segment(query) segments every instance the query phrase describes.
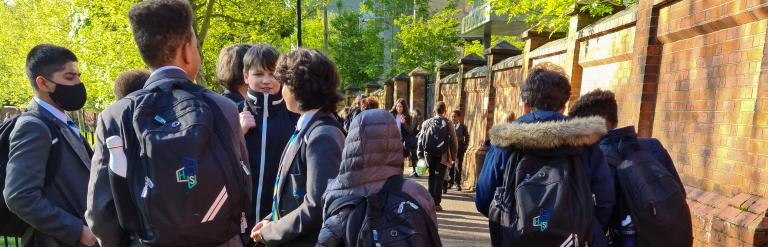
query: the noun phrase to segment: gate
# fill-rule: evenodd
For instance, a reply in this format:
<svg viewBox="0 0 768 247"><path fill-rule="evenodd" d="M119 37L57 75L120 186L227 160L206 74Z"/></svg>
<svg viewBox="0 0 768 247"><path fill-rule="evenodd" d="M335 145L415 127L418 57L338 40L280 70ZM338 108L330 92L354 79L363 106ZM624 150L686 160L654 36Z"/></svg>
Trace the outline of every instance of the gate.
<svg viewBox="0 0 768 247"><path fill-rule="evenodd" d="M425 98L425 111L423 114L427 118L432 117L433 113L433 109L435 102L436 97L435 96L436 85L435 82L435 78L430 76L431 77L428 77L426 82L425 85L426 87L424 100Z"/></svg>

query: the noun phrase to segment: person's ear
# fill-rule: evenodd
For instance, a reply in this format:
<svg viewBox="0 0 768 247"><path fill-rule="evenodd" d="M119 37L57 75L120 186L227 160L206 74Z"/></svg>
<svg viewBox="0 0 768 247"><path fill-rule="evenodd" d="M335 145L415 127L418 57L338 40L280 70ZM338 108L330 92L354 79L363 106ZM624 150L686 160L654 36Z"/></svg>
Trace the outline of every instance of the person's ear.
<svg viewBox="0 0 768 247"><path fill-rule="evenodd" d="M38 90L43 92L50 93L54 90L54 89L48 86L47 79L46 79L42 76L37 76L35 79L35 84Z"/></svg>
<svg viewBox="0 0 768 247"><path fill-rule="evenodd" d="M190 65L194 62L192 61L193 57L193 54L194 50L192 47L193 44L190 42L186 42L180 47L181 51L178 52L180 52L182 56L182 61L183 61L185 65Z"/></svg>

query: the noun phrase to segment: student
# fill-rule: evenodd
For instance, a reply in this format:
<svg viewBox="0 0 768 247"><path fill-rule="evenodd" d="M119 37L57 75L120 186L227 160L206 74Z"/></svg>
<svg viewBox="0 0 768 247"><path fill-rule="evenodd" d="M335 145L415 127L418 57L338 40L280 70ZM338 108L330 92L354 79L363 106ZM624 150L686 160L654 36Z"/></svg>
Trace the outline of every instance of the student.
<svg viewBox="0 0 768 247"><path fill-rule="evenodd" d="M423 122L423 118L420 113L418 109L414 109L411 113L412 118L411 127L413 133L411 138L416 139L411 141L417 144L418 142L419 134L421 130L421 126ZM418 161L417 149L417 145L414 145L405 147L408 149L410 160L410 166L412 167L412 171L411 176L414 177L419 177L418 173L416 172L416 168Z"/></svg>
<svg viewBox="0 0 768 247"><path fill-rule="evenodd" d="M251 211L251 181L245 142L238 123L236 105L230 100L191 82L199 71L201 59L192 25L194 14L188 2L181 0L150 0L138 3L131 7L128 14L134 38L141 56L151 73L143 90L117 101L102 111L97 122L95 152L88 191L87 221L103 246L129 246L144 245L167 246L216 246L239 247L243 245L240 234L247 231L246 217ZM115 163L109 163L114 151Z"/></svg>
<svg viewBox="0 0 768 247"><path fill-rule="evenodd" d="M562 113L570 96L571 88L568 81L561 68L549 63L534 66L522 86L520 95L524 106L525 115L521 116L512 124L501 124L493 127L489 133L492 149L486 157L481 174L477 181L476 206L481 213L490 217L491 238L494 246L526 245L532 241L543 245L560 244L570 236L572 241L574 234L578 242L589 241L589 246L608 246L604 233L615 202L613 181L608 167L597 144L600 138L605 132L604 121L600 118L568 119ZM571 169L567 179L577 182L567 184L563 189L573 189L581 193L550 193L533 195L531 190L524 190L519 193L526 200L513 205L504 204L515 200L509 197L517 195L516 187L524 181L530 183L537 182L544 178L557 179L546 172L565 171L561 169ZM529 236L531 229L520 230L510 225L518 221L509 222L502 219L508 216L521 221L517 227L533 227L525 223L535 218L527 214L537 214L546 226L539 224L536 231L541 232L539 237ZM581 224L557 225L557 218L566 217L562 215L568 215L573 219L582 219ZM559 164L556 160L570 163L550 170L520 170L528 168ZM552 199L546 203L554 203L551 208L522 208L526 205L539 205L537 200ZM549 196L579 196L578 200L558 200ZM558 211L554 209L566 207L579 211L573 212ZM511 181L505 181L505 172L509 172ZM550 160L550 163L536 163L542 160ZM574 157L578 160L569 160L562 157ZM518 171L531 173L517 175ZM500 212L505 207L511 211ZM495 206L490 206L495 197ZM592 234L586 238L590 229ZM498 187L504 188L501 192ZM591 223L588 217L592 217Z"/></svg>
<svg viewBox="0 0 768 247"><path fill-rule="evenodd" d="M290 141L283 154L274 188L272 212L252 229L251 236L256 243L264 243L268 246L315 246L322 223L322 195L325 191L328 181L338 174L345 137L342 127L333 115L341 98L337 91L339 84L339 77L335 65L324 55L315 50L297 49L280 57L275 73L279 81L283 83L282 94L288 109L301 115Z"/></svg>
<svg viewBox="0 0 768 247"><path fill-rule="evenodd" d="M442 211L441 200L444 186L443 183L447 169L454 164L457 158L458 150L458 138L448 119L445 118L447 108L445 102L437 102L435 106L435 117L429 119L424 121L418 142L417 149L419 159L425 159L428 165L429 178L428 181L428 188L435 202L436 211Z"/></svg>
<svg viewBox="0 0 768 247"><path fill-rule="evenodd" d="M379 107L379 102L374 99L375 98L369 97L364 99L363 99L360 106L360 110L361 112L369 109L378 109Z"/></svg>
<svg viewBox="0 0 768 247"><path fill-rule="evenodd" d="M355 98L347 113L344 123L345 130L347 130L351 121L355 116L361 112L361 107L364 99L368 98L367 97L366 95L359 95L355 97Z"/></svg>
<svg viewBox="0 0 768 247"><path fill-rule="evenodd" d="M409 157L410 152L408 148L411 147L415 148L416 141L414 133L412 131L412 119L409 113L407 104L403 98L399 98L395 103L390 112L395 119L398 129L400 133L401 142L403 143L403 149L404 157Z"/></svg>
<svg viewBox="0 0 768 247"><path fill-rule="evenodd" d="M327 246L332 247L354 245L357 239L346 239L348 228L347 223L352 213L358 209L351 206L339 208L331 208L342 201L356 198L376 196L381 190L385 183L391 183L391 179L402 179L402 149L397 145L401 140L395 119L382 109L364 111L351 122L349 136L345 142L344 156L339 175L328 183L328 187L323 196L323 211L327 214L324 218L324 224L318 238L318 246ZM417 224L424 224L424 227L414 226L418 228L431 228L437 233L437 224L433 201L427 190L416 182L411 180L404 180L401 189L396 191L406 193L408 202L414 202L416 206L407 209L423 210L428 222L409 222ZM416 218L423 215L418 212L410 215ZM361 216L359 222L362 222L365 216ZM428 231L420 234L428 235ZM417 241L415 236L411 241ZM429 236L420 236L424 238Z"/></svg>
<svg viewBox="0 0 768 247"><path fill-rule="evenodd" d="M621 143L630 140L636 140L642 149L648 151L659 164L670 174L677 185L677 188L669 188L663 193L667 194L672 191L678 191L682 193L681 198L685 198L685 189L672 160L669 154L658 139L652 138L638 138L634 126L629 126L618 128L618 109L614 93L610 91L598 89L581 96L572 106L568 115L572 117L581 117L600 116L606 120L606 127L610 130L600 141L599 146L605 155L620 153L619 147ZM632 226L633 221L626 201L633 198L626 198L621 189L617 185L617 201L611 221L612 232L616 235L623 235L620 230L627 226ZM660 234L653 234L657 238L669 240L680 238L691 234L690 218L688 218L685 226L676 228L673 236L664 236ZM614 241L621 242L618 246L638 246L635 239L623 237L619 237ZM685 222L688 214L675 214L676 222ZM670 246L690 246L691 242L684 239L682 245L675 245L670 241L663 243ZM615 163L609 166L613 170L612 174L616 174ZM615 181L620 184L619 177L614 177ZM631 239L632 243L627 243L626 239ZM611 163L610 156L605 158ZM647 236L649 233L640 233ZM628 235L637 235L633 233Z"/></svg>
<svg viewBox="0 0 768 247"><path fill-rule="evenodd" d="M449 175L449 181L446 181L447 185L444 189L444 193L447 193L447 189L452 188L455 184L458 191L462 191L461 183L462 179L462 165L465 153L469 144L469 135L468 131L467 126L463 124L463 116L461 110L454 110L451 115L451 119L452 125L456 133L458 141L458 154L457 158L456 163L450 170Z"/></svg>
<svg viewBox="0 0 768 247"><path fill-rule="evenodd" d="M149 72L145 70L131 70L122 73L117 77L113 86L113 91L116 99L120 99L133 92L138 90L142 88L149 77Z"/></svg>
<svg viewBox="0 0 768 247"><path fill-rule="evenodd" d="M253 208L254 214L253 218L249 220L249 225L253 226L258 219L262 219L271 212L272 192L270 188L275 183L281 155L295 129L296 124L299 118L299 114L292 112L287 109L281 93L281 85L274 76L275 67L279 56L278 51L272 46L259 44L250 48L244 56L244 69L243 73L248 86L246 98L240 114L240 121L247 145L254 188L253 194L254 202ZM266 132L266 138L262 137Z"/></svg>
<svg viewBox="0 0 768 247"><path fill-rule="evenodd" d="M245 44L234 44L225 47L220 51L216 66L216 81L224 87L223 96L228 98L239 105L244 101L248 87L244 80L244 66L243 59L246 53L251 47L251 45Z"/></svg>
<svg viewBox="0 0 768 247"><path fill-rule="evenodd" d="M27 108L28 112L18 117L9 138L9 153L3 195L9 210L30 226L25 232L22 239L23 246L96 246L96 238L88 227L84 218L90 162L92 151L73 122L68 118L65 112L80 110L84 105L87 97L86 90L81 80L77 57L69 50L63 47L47 44L34 47L27 55L25 69L35 95Z"/></svg>

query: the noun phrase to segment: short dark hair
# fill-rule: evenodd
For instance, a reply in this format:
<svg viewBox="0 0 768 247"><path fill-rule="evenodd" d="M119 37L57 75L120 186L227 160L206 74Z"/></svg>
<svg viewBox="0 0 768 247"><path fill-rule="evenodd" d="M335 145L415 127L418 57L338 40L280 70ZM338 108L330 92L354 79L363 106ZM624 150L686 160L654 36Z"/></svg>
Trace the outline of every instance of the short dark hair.
<svg viewBox="0 0 768 247"><path fill-rule="evenodd" d="M244 70L248 70L253 68L258 65L262 68L267 70L274 71L278 60L280 55L276 48L270 45L266 44L256 44L251 47L247 52L243 58Z"/></svg>
<svg viewBox="0 0 768 247"><path fill-rule="evenodd" d="M131 7L128 14L133 33L133 36L141 56L146 65L152 68L157 68L170 63L176 55L176 50L187 42L191 42L192 38L192 26L194 15L191 7L187 1L179 0L146 0L138 3Z"/></svg>
<svg viewBox="0 0 768 247"><path fill-rule="evenodd" d="M37 86L35 80L37 76L42 76L49 79L52 77L53 73L63 70L65 65L69 62L77 62L78 60L75 54L67 48L50 44L42 44L33 47L27 55L25 66L26 73L33 89L37 90Z"/></svg>
<svg viewBox="0 0 768 247"><path fill-rule="evenodd" d="M113 87L113 91L115 95L116 99L120 99L133 92L143 88L150 75L149 71L143 70L130 70L120 74L116 79Z"/></svg>
<svg viewBox="0 0 768 247"><path fill-rule="evenodd" d="M617 110L617 104L614 93L608 90L597 89L581 96L571 107L568 115L571 117L580 117L599 116L604 118L608 122L613 124L618 123Z"/></svg>
<svg viewBox="0 0 768 247"><path fill-rule="evenodd" d="M233 44L235 45L230 45L224 48L220 51L216 65L216 81L218 83L231 91L236 91L236 86L244 84L243 69L243 59L246 53L251 46L247 44Z"/></svg>
<svg viewBox="0 0 768 247"><path fill-rule="evenodd" d="M276 78L285 86L292 91L296 99L299 103L300 110L304 110L319 109L324 112L336 112L337 103L343 99L338 92L339 82L339 76L335 65L323 54L313 49L308 49L300 48L282 55L279 59L276 66L275 73Z"/></svg>
<svg viewBox="0 0 768 247"><path fill-rule="evenodd" d="M447 106L446 105L443 101L440 101L436 103L434 107L436 112L440 115L445 114L447 110Z"/></svg>
<svg viewBox="0 0 768 247"><path fill-rule="evenodd" d="M454 110L451 112L459 117L462 117L463 116L461 111L457 109L455 110Z"/></svg>
<svg viewBox="0 0 768 247"><path fill-rule="evenodd" d="M562 68L549 62L545 62L532 68L521 88L520 96L522 101L528 106L534 109L534 111L557 111L563 109L571 95L571 89L569 81Z"/></svg>

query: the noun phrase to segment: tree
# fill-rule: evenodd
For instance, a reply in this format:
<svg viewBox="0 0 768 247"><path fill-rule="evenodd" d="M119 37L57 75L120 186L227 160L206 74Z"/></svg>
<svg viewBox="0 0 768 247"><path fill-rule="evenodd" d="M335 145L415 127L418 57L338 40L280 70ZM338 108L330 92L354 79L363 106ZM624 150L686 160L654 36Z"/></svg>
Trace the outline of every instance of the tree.
<svg viewBox="0 0 768 247"><path fill-rule="evenodd" d="M464 44L462 57L471 54L476 54L480 56L484 56L485 46L478 40L474 40ZM490 45L492 46L496 44L501 41L505 41L517 47L522 49L524 45L524 42L518 41L516 36L500 36L492 35Z"/></svg>
<svg viewBox="0 0 768 247"><path fill-rule="evenodd" d="M554 32L567 30L569 23L569 13L574 12L573 8L577 2L581 7L577 11L589 13L592 17L604 16L613 12L615 6L634 4L638 0L630 0L626 1L616 0L495 0L491 2L493 10L500 15L508 14L510 20L522 18L525 22L537 27L539 31L548 30Z"/></svg>
<svg viewBox="0 0 768 247"><path fill-rule="evenodd" d="M458 54L457 47L463 46L464 42L458 35L458 21L457 16L459 10L449 6L429 18L424 18L418 17L414 19L413 16L402 16L394 21L400 30L396 35L398 43L393 49L393 54L396 57L391 75L407 72L417 67L422 67L432 72L438 64L456 59Z"/></svg>
<svg viewBox="0 0 768 247"><path fill-rule="evenodd" d="M369 82L378 80L380 76L384 71L383 40L378 36L382 29L378 26L374 25L363 25L361 22L361 13L348 11L340 14L331 21L331 25L337 34L329 45L331 57L337 65L342 81L342 87L351 84L361 85Z"/></svg>

